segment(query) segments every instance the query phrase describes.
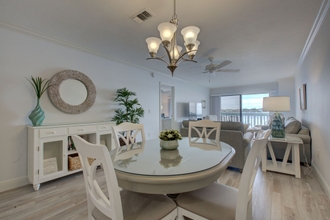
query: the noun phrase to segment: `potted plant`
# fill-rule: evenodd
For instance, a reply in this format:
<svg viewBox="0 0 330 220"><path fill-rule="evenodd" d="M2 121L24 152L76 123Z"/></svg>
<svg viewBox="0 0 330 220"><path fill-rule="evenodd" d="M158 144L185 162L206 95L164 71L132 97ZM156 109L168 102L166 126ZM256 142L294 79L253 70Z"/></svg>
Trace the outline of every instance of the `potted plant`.
<svg viewBox="0 0 330 220"><path fill-rule="evenodd" d="M179 145L177 141L182 139L182 137L178 130L171 129L169 130L164 130L160 132L159 137L161 139L160 144L161 148L165 150L173 150L178 148Z"/></svg>
<svg viewBox="0 0 330 220"><path fill-rule="evenodd" d="M34 89L37 97L37 104L35 108L34 108L29 116L29 118L34 126L38 126L41 125L45 117L44 112L40 106L40 99L43 94L51 85L49 85L49 80L45 79L43 79L40 77L35 78L32 76L31 75L31 80L27 79L30 82Z"/></svg>
<svg viewBox="0 0 330 220"><path fill-rule="evenodd" d="M135 92L130 91L126 88L120 88L122 89L117 89L116 94L117 92L117 96L114 100L114 101L120 103L118 104L122 106L125 108L119 108L115 110L115 114L111 120L116 122L116 125L120 124L124 122L128 122L135 123L135 124L139 123L139 118L144 117L144 110L139 103L137 98L132 98L137 95L136 94Z"/></svg>
<svg viewBox="0 0 330 220"><path fill-rule="evenodd" d="M111 120L116 122L116 125L120 124L124 122L128 122L138 124L139 122L139 118L144 116L144 110L139 103L137 98L134 98L135 95L136 97L136 93L128 90L127 88L120 88L122 89L117 89L116 94L117 92L117 96L114 100L114 101L120 103L118 104L122 106L125 108L119 108L115 110L115 114ZM125 143L120 137L119 142L121 146L125 145Z"/></svg>

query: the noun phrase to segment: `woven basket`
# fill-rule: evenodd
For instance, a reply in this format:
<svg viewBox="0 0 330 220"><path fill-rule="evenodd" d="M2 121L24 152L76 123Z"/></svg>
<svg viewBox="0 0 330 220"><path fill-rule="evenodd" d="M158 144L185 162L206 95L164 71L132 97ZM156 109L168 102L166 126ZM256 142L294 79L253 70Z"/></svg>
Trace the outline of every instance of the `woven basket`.
<svg viewBox="0 0 330 220"><path fill-rule="evenodd" d="M73 171L76 170L81 169L82 165L81 167L81 162L78 154L73 154L69 156L68 157L68 169L69 171ZM89 164L91 165L95 159L93 158L88 158Z"/></svg>

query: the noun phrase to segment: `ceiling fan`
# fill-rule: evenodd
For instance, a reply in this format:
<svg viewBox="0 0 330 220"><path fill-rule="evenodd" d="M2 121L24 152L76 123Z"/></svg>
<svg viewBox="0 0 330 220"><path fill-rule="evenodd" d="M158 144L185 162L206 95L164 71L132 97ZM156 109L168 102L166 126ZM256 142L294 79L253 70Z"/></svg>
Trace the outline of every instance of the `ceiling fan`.
<svg viewBox="0 0 330 220"><path fill-rule="evenodd" d="M213 64L213 62L214 58L212 57L207 58L209 59L211 63L205 66L205 71L201 73L210 73L211 75L215 75L215 72L238 72L241 70L239 69L221 69L225 66L233 62L226 60L219 64Z"/></svg>

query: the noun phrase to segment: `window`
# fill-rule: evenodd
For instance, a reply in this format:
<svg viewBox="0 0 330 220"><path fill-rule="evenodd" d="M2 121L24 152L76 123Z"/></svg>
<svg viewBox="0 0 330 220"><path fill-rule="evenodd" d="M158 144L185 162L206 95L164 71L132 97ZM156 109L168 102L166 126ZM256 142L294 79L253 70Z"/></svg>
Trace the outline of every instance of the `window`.
<svg viewBox="0 0 330 220"><path fill-rule="evenodd" d="M254 127L256 125L263 125L268 123L269 112L263 112L262 109L263 101L263 97L267 97L270 95L267 93L263 94L257 94L235 95L231 95L221 96L220 100L220 104L221 108L220 109L221 121L231 121L242 122L245 124L250 124L250 127Z"/></svg>
<svg viewBox="0 0 330 220"><path fill-rule="evenodd" d="M269 113L267 112L263 112L262 108L263 106L263 97L267 97L269 96L268 92L267 94L256 94L242 95L242 122L246 124L250 124L250 127L254 127L256 125L264 125L268 123Z"/></svg>

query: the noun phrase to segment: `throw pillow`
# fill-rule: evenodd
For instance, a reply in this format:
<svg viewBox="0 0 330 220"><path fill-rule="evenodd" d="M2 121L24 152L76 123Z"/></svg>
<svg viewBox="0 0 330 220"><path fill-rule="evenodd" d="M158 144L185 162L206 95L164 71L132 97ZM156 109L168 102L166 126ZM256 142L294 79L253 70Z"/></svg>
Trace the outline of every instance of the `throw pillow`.
<svg viewBox="0 0 330 220"><path fill-rule="evenodd" d="M298 133L301 128L301 122L296 119L293 117L289 117L285 122L285 133L296 134Z"/></svg>
<svg viewBox="0 0 330 220"><path fill-rule="evenodd" d="M244 134L245 134L247 130L250 125L251 124L243 124L244 128Z"/></svg>

